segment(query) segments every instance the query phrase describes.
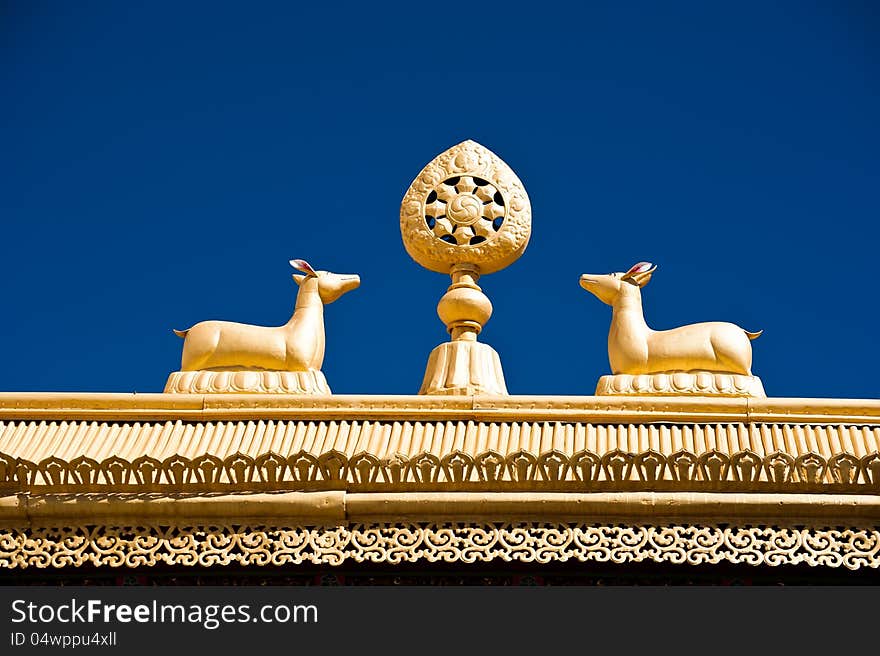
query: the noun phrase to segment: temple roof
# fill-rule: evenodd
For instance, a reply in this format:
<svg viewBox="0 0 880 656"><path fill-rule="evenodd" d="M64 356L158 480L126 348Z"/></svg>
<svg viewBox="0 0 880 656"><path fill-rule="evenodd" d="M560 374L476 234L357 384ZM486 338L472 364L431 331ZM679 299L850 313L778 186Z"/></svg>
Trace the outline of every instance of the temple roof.
<svg viewBox="0 0 880 656"><path fill-rule="evenodd" d="M880 479L880 401L793 399L614 397L426 397L354 396L312 397L270 395L0 394L0 481L7 486L34 489L130 489L133 485L153 488L222 489L475 489L713 489L864 490Z"/></svg>
<svg viewBox="0 0 880 656"><path fill-rule="evenodd" d="M703 322L658 332L647 327L640 295L658 267L642 261L622 272L581 274L579 285L613 309L608 346L611 374L599 377L595 396L510 396L498 352L478 339L494 308L477 281L511 264L523 254L531 235L531 205L524 187L511 168L485 147L468 140L436 156L413 181L400 206L401 239L415 262L451 278L436 309L451 338L430 352L418 396L334 395L322 371L325 354L323 306L360 286L360 276L319 270L301 258L290 260L299 292L289 322L273 327L210 320L176 332L183 340L180 370L170 373L163 394L0 393L0 562L3 567L142 564L356 562L481 559L659 561L840 564L853 568L880 565L880 400L767 398L762 381L752 373L752 341L761 335L728 322ZM536 312L526 335L538 345L554 333L536 329L559 318Z"/></svg>

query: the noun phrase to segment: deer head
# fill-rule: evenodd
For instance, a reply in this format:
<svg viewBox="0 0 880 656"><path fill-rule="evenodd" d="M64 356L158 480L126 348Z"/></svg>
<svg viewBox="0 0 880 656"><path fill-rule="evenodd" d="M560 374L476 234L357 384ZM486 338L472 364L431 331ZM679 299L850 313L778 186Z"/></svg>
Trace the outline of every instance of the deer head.
<svg viewBox="0 0 880 656"><path fill-rule="evenodd" d="M291 266L305 274L293 274L293 278L302 291L316 291L324 305L331 303L347 292L357 288L360 284L360 279L358 275L345 275L324 271L316 271L305 260L295 259L290 261Z"/></svg>
<svg viewBox="0 0 880 656"><path fill-rule="evenodd" d="M580 286L593 294L603 302L613 306L625 285L631 285L638 289L646 285L657 267L648 262L639 262L624 273L617 272L608 274L583 274L580 278Z"/></svg>

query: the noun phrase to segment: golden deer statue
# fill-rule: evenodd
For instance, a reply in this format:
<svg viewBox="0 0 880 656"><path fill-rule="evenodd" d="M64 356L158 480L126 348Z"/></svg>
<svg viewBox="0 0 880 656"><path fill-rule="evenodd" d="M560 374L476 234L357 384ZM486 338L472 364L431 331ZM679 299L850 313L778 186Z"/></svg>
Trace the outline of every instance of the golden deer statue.
<svg viewBox="0 0 880 656"><path fill-rule="evenodd" d="M701 371L751 376L752 350L750 341L760 336L761 332L749 332L730 322L704 322L658 332L649 328L644 319L641 298L641 289L649 282L656 267L646 262L640 262L624 273L613 273L601 275L583 274L579 279L582 287L613 308L612 320L608 340L609 361L613 374L648 374Z"/></svg>
<svg viewBox="0 0 880 656"><path fill-rule="evenodd" d="M293 314L288 322L282 326L268 327L221 321L203 321L184 331L174 330L175 334L185 339L183 349L180 372L173 374L165 391L229 391L226 387L240 383L235 391L294 391L302 393L330 393L320 371L324 360L325 344L323 305L331 303L347 292L360 286L360 278L356 275L344 275L314 270L305 260L291 260L289 264L303 273L292 275L299 288ZM304 382L303 377L293 377L300 382L273 382L267 386L278 389L264 389L267 385L252 377L230 375L241 372L274 372L285 374L308 371L313 382ZM186 377L186 372L222 372L222 377L210 376L210 382L200 382L198 377ZM280 380L276 375L271 381Z"/></svg>

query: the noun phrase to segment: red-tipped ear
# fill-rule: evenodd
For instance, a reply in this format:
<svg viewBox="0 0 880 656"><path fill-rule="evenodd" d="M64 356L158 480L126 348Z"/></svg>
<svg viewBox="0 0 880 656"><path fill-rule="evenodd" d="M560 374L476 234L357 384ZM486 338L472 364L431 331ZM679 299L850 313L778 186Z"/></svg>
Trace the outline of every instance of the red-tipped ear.
<svg viewBox="0 0 880 656"><path fill-rule="evenodd" d="M643 273L651 269L653 265L649 262L639 262L632 267L625 273L623 277L627 277L632 276L639 273Z"/></svg>
<svg viewBox="0 0 880 656"><path fill-rule="evenodd" d="M623 275L622 280L636 284L640 288L645 286L650 280L653 273L656 268L653 264L646 262L640 262L632 267L627 273Z"/></svg>
<svg viewBox="0 0 880 656"><path fill-rule="evenodd" d="M298 259L293 259L289 261L289 262L292 267L309 275L316 276L317 278L317 272L313 269L309 263L304 260Z"/></svg>

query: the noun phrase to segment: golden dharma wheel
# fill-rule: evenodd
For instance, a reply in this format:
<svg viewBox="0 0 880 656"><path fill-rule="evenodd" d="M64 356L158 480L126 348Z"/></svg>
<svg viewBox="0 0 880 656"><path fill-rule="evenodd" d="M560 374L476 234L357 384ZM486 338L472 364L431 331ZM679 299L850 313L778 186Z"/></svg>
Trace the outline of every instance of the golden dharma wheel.
<svg viewBox="0 0 880 656"><path fill-rule="evenodd" d="M448 274L454 264L475 264L481 274L497 271L513 263L525 250L531 234L531 209L528 196L520 180L508 165L488 149L469 139L449 149L425 166L407 190L401 205L400 218L401 235L408 254L419 264L432 271Z"/></svg>

